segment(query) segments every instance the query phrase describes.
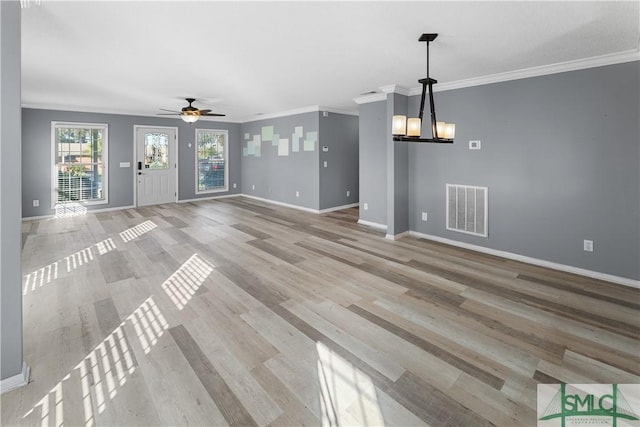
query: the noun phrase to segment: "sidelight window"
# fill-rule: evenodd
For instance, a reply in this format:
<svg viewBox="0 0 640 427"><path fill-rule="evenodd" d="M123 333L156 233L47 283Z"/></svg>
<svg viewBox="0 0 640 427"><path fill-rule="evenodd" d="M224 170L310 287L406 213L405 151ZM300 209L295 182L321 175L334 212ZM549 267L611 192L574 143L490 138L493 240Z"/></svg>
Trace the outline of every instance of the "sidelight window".
<svg viewBox="0 0 640 427"><path fill-rule="evenodd" d="M200 194L205 193L228 191L228 131L224 130L196 129L196 193Z"/></svg>

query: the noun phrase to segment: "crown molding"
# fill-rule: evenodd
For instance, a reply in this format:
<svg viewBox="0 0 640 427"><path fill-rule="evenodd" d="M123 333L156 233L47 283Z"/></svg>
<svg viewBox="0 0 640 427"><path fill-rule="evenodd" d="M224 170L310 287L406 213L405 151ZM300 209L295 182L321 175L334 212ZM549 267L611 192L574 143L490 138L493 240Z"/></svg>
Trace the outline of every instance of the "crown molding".
<svg viewBox="0 0 640 427"><path fill-rule="evenodd" d="M634 49L595 57L564 62L508 72L437 84L433 88L435 92L445 91L508 81L535 77L559 73L636 61L640 61L640 49ZM230 123L243 123L307 113L325 111L339 114L358 115L358 111L342 110L317 105L280 112L250 116L240 119L230 119L222 117L209 118L205 116L199 120ZM134 111L103 109L92 107L87 108L48 104L35 104L23 103L22 108L53 110L76 112L162 118L171 119L171 117L142 113ZM386 100L388 94L395 93L406 96L421 95L422 86L409 88L394 84L379 87L381 92L367 95L352 99L357 104L362 104ZM180 120L178 116L173 120Z"/></svg>
<svg viewBox="0 0 640 427"><path fill-rule="evenodd" d="M245 123L257 121L262 120L270 119L314 112L328 112L337 114L352 115L357 116L360 114L356 111L344 110L327 107L316 105L296 109L273 113L252 116L248 117L241 121L241 123Z"/></svg>
<svg viewBox="0 0 640 427"><path fill-rule="evenodd" d="M332 113L337 114L359 116L359 112L358 111L337 109L329 107L319 106L319 111Z"/></svg>
<svg viewBox="0 0 640 427"><path fill-rule="evenodd" d="M408 96L409 94L410 89L399 85L394 84L392 85L388 85L379 87L379 89L384 92L383 93L387 94L392 93L396 93L402 95Z"/></svg>
<svg viewBox="0 0 640 427"><path fill-rule="evenodd" d="M150 114L133 111L121 110L114 111L109 109L74 107L49 104L34 104L24 103L20 106L23 108L61 111L68 112L76 112L94 114L104 114L130 116L141 117L150 117L182 121L179 116L172 117L170 116L160 116L156 114ZM241 121L233 120L223 117L201 117L198 121L208 121L230 123L242 123Z"/></svg>
<svg viewBox="0 0 640 427"><path fill-rule="evenodd" d="M386 101L387 97L387 93L372 93L374 94L370 94L355 98L352 100L357 104L363 104L382 101Z"/></svg>
<svg viewBox="0 0 640 427"><path fill-rule="evenodd" d="M240 120L233 120L222 117L202 117L198 121L206 121L232 123L238 123L238 124L267 119L282 117L313 112L327 112L337 114L359 116L359 111L344 110L317 105L297 109L261 115L250 116ZM178 116L174 117L166 116L160 116L153 114L145 114L140 112L120 110L116 111L105 109L74 107L56 105L34 104L22 104L22 108L50 110L87 113L94 114L106 114L121 115L141 117L148 117L161 118L173 120L181 120Z"/></svg>
<svg viewBox="0 0 640 427"><path fill-rule="evenodd" d="M441 83L434 86L434 92L444 91L496 83L541 76L611 65L628 62L640 61L640 50L635 49L626 51L594 57L529 68L525 69L450 82ZM409 96L421 95L422 87L414 87L409 90Z"/></svg>
<svg viewBox="0 0 640 427"><path fill-rule="evenodd" d="M319 106L309 106L296 109L279 112L264 114L258 114L251 116L246 117L242 122L244 123L262 120L275 118L307 113L318 112L319 110Z"/></svg>

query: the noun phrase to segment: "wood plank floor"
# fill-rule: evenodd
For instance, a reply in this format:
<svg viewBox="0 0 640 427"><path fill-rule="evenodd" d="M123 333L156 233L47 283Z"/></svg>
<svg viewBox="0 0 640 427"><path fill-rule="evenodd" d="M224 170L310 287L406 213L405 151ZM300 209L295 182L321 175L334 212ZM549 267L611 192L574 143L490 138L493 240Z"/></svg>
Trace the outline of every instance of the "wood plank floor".
<svg viewBox="0 0 640 427"><path fill-rule="evenodd" d="M2 396L2 425L199 425L270 426L328 425L536 426L537 383L640 383L640 290L541 268L418 239L386 240L380 232L357 224L357 208L318 216L239 197L27 222L23 223L24 358L32 367L31 384Z"/></svg>

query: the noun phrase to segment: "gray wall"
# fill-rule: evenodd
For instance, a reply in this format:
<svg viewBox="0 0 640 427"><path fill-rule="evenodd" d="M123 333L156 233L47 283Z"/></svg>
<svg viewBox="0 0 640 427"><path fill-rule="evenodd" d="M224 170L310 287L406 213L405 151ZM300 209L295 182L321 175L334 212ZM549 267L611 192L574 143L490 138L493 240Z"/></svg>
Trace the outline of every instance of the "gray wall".
<svg viewBox="0 0 640 427"><path fill-rule="evenodd" d="M391 125L393 115L404 115L408 117L407 103L408 101L406 96L393 93L388 95L387 104L386 128L387 150L387 236L396 236L409 230L409 214L408 209L409 197L408 156L409 151L407 143L393 141Z"/></svg>
<svg viewBox="0 0 640 427"><path fill-rule="evenodd" d="M179 200L216 196L227 194L240 193L240 162L239 124L234 123L216 122L202 120L192 125L185 123L179 119L175 119L135 116L35 109L22 109L23 157L23 189L22 202L23 216L28 217L52 214L51 203L51 121L60 121L94 123L106 123L109 127L109 204L88 206L88 209L102 209L133 205L134 201L134 139L133 135L134 125L167 126L178 127L178 161L179 181L178 194ZM223 129L229 131L229 192L195 195L195 128ZM131 168L119 168L119 162L130 162ZM40 201L40 207L33 207L34 198ZM237 188L233 189L233 183L238 183Z"/></svg>
<svg viewBox="0 0 640 427"><path fill-rule="evenodd" d="M22 341L22 286L21 263L21 174L20 169L21 143L21 61L20 24L21 20L20 1L0 1L0 228L0 320L1 324L0 337L0 379L4 380L20 374L23 362Z"/></svg>
<svg viewBox="0 0 640 427"><path fill-rule="evenodd" d="M456 139L454 145L409 144L409 206L411 230L495 249L636 280L640 279L640 175L639 88L640 61L436 93L435 97L438 119L456 123ZM489 205L489 238L476 237L445 230L445 183L487 186ZM468 140L482 140L481 151L468 151ZM594 253L583 252L583 239L594 240ZM417 95L408 101L411 112L419 102ZM419 214L428 211L428 222L422 222Z"/></svg>
<svg viewBox="0 0 640 427"><path fill-rule="evenodd" d="M251 139L256 135L262 135L262 127L274 126L274 134L278 134L280 138L288 138L290 146L295 127L302 126L304 133L300 143L300 152L295 152L290 151L288 156L278 156L278 147L267 141L261 141L260 158L252 155L243 156L241 165L242 175L242 193L270 200L313 209L319 209L319 144L316 142L314 151L302 151L303 140L308 132L319 132L319 112L314 112L305 113L244 123L240 127L242 144L243 148L247 146L245 134L249 134ZM296 198L296 191L300 193Z"/></svg>
<svg viewBox="0 0 640 427"><path fill-rule="evenodd" d="M385 101L379 101L359 105L359 189L360 209L359 214L361 220L383 225L387 225L387 153L387 113ZM366 202L368 209L363 209Z"/></svg>
<svg viewBox="0 0 640 427"><path fill-rule="evenodd" d="M339 114L328 112L326 117L320 113L319 124L319 137L320 141L319 162L319 209L325 209L357 203L359 199L358 142L358 116ZM324 146L328 147L329 151L323 151ZM326 160L327 168L323 167ZM350 195L346 196L348 190Z"/></svg>

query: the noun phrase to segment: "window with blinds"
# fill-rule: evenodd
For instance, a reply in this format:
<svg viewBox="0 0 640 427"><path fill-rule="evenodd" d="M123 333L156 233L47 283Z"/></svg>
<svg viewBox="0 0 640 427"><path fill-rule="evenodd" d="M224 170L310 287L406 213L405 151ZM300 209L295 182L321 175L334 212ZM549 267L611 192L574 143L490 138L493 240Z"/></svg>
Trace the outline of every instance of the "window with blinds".
<svg viewBox="0 0 640 427"><path fill-rule="evenodd" d="M94 204L107 203L107 151L108 141L106 124L89 124L53 122L52 127L53 150L52 207L61 204L73 202L82 202L86 204Z"/></svg>

